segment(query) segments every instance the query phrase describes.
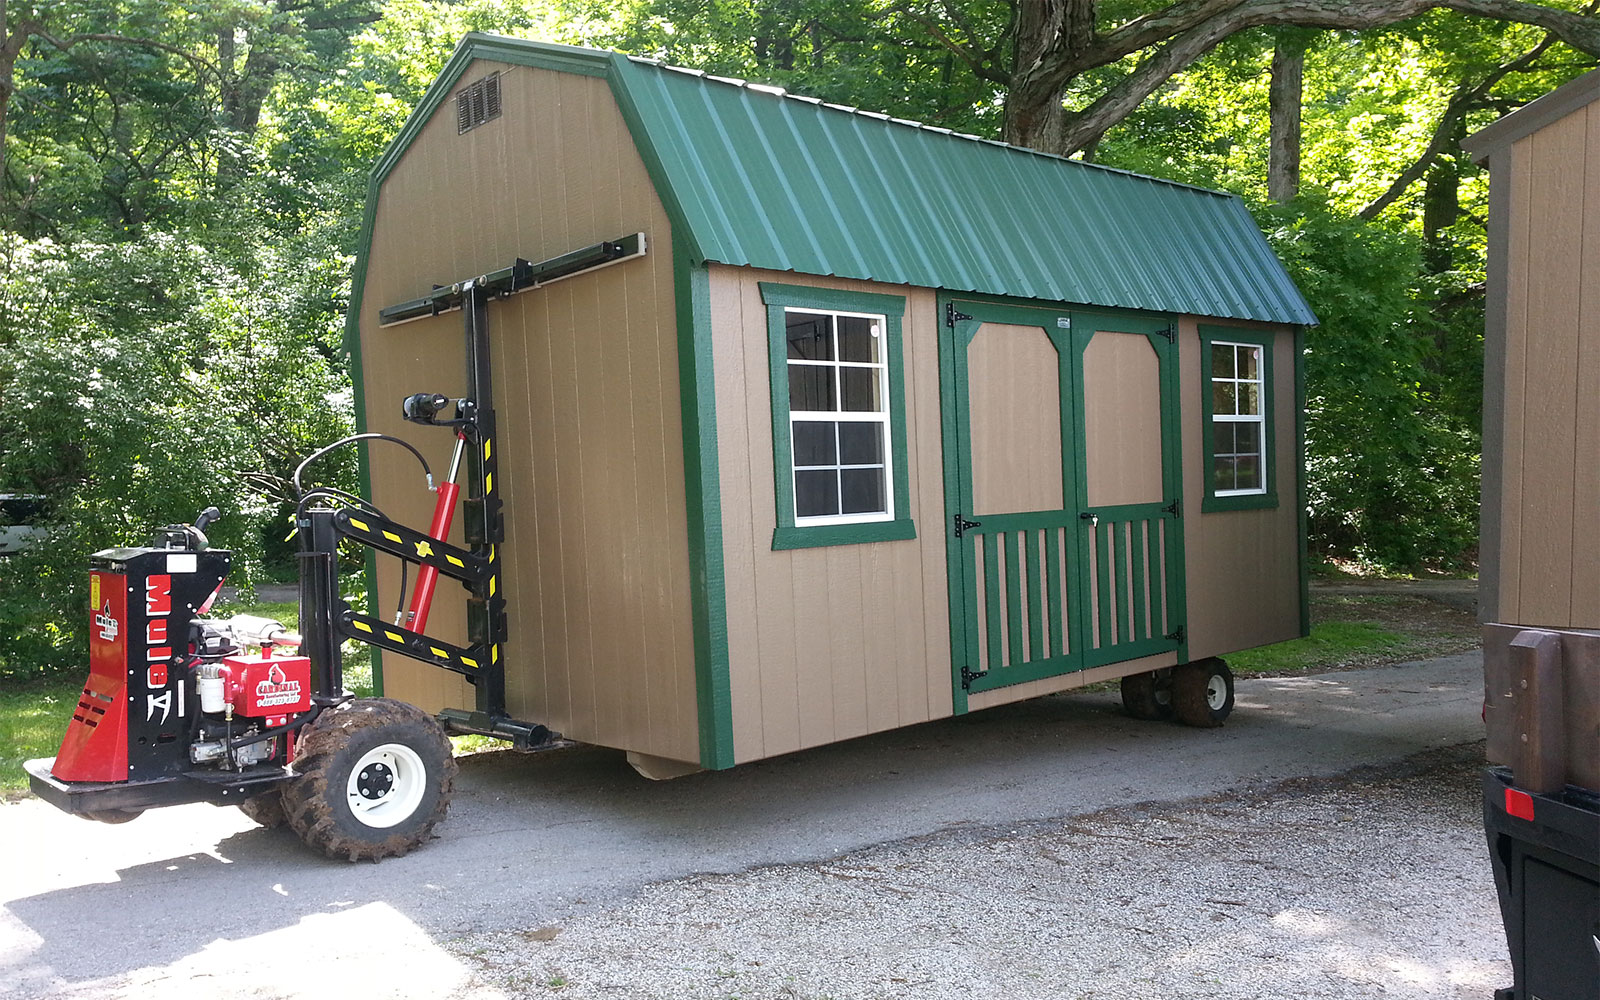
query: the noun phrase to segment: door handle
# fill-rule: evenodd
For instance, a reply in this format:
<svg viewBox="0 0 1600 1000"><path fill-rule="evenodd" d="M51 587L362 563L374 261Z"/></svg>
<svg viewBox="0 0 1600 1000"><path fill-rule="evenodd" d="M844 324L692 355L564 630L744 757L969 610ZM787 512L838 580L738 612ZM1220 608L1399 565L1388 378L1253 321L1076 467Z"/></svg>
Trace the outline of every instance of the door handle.
<svg viewBox="0 0 1600 1000"><path fill-rule="evenodd" d="M1080 520L1089 521L1092 528L1098 526L1098 513L1086 511L1079 514Z"/></svg>

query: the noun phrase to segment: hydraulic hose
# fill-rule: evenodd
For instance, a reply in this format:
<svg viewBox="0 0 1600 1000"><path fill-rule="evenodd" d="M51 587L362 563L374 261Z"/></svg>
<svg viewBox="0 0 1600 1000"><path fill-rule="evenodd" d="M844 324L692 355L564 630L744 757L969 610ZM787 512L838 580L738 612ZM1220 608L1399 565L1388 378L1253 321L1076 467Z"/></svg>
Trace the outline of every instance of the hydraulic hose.
<svg viewBox="0 0 1600 1000"><path fill-rule="evenodd" d="M421 464L431 486L432 482L431 469L421 452L408 442L397 437L375 432L367 432L342 438L318 450L301 462L296 468L292 478L297 495L304 495L304 490L300 482L301 474L306 467L319 458L338 448L361 440L382 440L401 445L411 452Z"/></svg>

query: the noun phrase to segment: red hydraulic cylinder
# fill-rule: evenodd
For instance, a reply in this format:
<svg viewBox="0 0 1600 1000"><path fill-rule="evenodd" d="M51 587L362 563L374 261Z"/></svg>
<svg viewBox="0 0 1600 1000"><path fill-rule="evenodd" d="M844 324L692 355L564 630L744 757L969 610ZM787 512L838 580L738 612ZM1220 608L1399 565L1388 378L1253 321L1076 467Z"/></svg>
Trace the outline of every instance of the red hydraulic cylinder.
<svg viewBox="0 0 1600 1000"><path fill-rule="evenodd" d="M464 440L458 436L456 452L448 481L439 486L435 510L428 534L432 539L444 541L448 536L460 487L454 482L459 465ZM425 629L433 595L439 574L435 567L424 564L419 567L415 593L404 625L414 631L422 633Z"/></svg>

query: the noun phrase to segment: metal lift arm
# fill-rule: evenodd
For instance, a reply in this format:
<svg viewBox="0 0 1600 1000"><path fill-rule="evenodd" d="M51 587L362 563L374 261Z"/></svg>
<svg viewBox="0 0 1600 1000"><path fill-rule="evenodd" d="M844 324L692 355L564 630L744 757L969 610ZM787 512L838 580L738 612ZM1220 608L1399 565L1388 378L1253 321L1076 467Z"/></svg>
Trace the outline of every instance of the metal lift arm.
<svg viewBox="0 0 1600 1000"><path fill-rule="evenodd" d="M342 668L339 646L343 638L354 639L467 676L476 688L475 711L447 710L441 717L447 727L459 732L478 732L510 739L521 748L553 744L561 739L542 725L515 721L507 713L501 648L506 638L507 622L497 551L504 538L502 503L498 495L488 302L584 272L646 255L646 236L638 233L592 245L536 264L520 258L507 268L437 288L427 295L379 310L379 326L384 327L460 309L463 313L468 395L457 402L455 419L436 418L444 397L426 398L423 406L404 408L408 421L454 428L464 441L468 464L462 526L469 548L464 549L362 510L313 508L301 517L301 620L305 654L311 658L313 674L324 691L342 690ZM464 648L355 611L339 596L335 564L339 538L348 538L462 581L467 588L468 645Z"/></svg>

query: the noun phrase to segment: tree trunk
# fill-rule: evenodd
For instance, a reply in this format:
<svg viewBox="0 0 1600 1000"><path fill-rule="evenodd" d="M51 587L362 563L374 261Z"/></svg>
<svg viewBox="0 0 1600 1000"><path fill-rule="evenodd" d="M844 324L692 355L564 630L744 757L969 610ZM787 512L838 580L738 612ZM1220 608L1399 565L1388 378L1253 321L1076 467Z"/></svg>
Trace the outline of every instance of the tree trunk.
<svg viewBox="0 0 1600 1000"><path fill-rule="evenodd" d="M1095 44L1096 0L1018 0L1011 80L1005 103L1004 140L1009 143L1064 155L1065 116L1063 106L1063 86L1046 78L1045 66L1062 58L1064 54L1086 51Z"/></svg>
<svg viewBox="0 0 1600 1000"><path fill-rule="evenodd" d="M1269 95L1270 139L1268 175L1268 194L1273 201L1281 203L1294 200L1300 188L1303 76L1306 46L1302 40L1280 37L1274 48Z"/></svg>

